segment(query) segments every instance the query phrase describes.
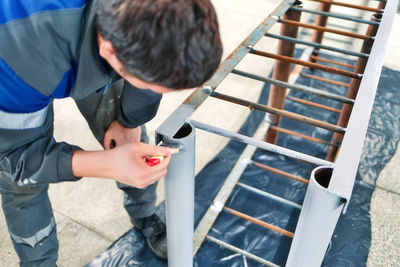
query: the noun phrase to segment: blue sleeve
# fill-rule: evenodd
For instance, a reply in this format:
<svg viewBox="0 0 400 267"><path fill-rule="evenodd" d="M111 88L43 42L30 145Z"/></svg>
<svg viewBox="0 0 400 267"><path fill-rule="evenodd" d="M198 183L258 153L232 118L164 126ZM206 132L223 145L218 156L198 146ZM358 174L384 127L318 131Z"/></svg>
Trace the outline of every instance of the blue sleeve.
<svg viewBox="0 0 400 267"><path fill-rule="evenodd" d="M45 108L36 112L28 113L8 113L0 110L0 171L4 173L20 186L54 183L65 181L74 181L79 178L73 176L72 167L72 156L75 150L81 148L62 142L57 142L53 137L53 117L52 106L51 104Z"/></svg>

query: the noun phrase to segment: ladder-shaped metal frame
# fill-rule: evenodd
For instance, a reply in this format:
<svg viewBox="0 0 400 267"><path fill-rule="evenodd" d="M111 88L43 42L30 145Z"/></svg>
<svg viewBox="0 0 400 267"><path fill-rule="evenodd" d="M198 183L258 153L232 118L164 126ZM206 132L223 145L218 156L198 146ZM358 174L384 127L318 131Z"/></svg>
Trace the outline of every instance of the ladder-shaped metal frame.
<svg viewBox="0 0 400 267"><path fill-rule="evenodd" d="M274 263L250 253L209 235L209 231L221 210L293 238L286 266L320 266L324 256L340 214L345 211L350 199L366 133L391 27L397 7L398 0L377 1L377 8L351 4L345 2L325 0L304 0L321 3L318 11L303 8L300 1L284 0L236 49L221 65L213 77L202 87L194 91L163 123L156 131L156 141L181 146L180 154L173 155L165 182L166 198L169 267L187 267L193 265L193 257L205 239L269 266L279 266ZM193 234L195 132L196 128L210 132L248 144L211 205ZM201 122L191 120L191 116L208 97L212 97L266 112L265 118L252 138L232 132ZM235 186L239 186L251 191L290 205L302 210L294 233L224 206ZM302 206L239 182L239 178L249 164L309 185ZM238 75L248 78L270 83L271 87L268 105L263 105L216 92L217 87L230 74ZM254 161L250 159L258 147L262 149L314 164L316 167L308 180ZM316 69L352 78L349 84L312 75L306 74L307 77L342 86L347 90L346 96L337 95L323 90L295 83L289 80L292 63L296 65L292 74L301 75L301 67ZM330 149L326 159L322 159L279 146L275 144L277 136L280 132L327 145ZM336 125L283 110L283 104L287 98L300 103L339 113L340 117ZM269 78L234 69L247 54L251 54L276 59L273 77ZM334 133L333 140L329 142L279 127L282 117L325 129ZM363 40L362 48L358 51L351 51L321 44L325 32L346 36ZM341 110L305 100L287 96L287 90L298 90L343 103ZM328 17L332 17L369 25L367 32L363 34L327 27ZM330 12L331 5L337 5L368 12L372 15L371 20ZM321 49L358 58L355 66L324 58ZM279 40L278 53L257 50L253 47L262 38L273 38ZM299 59L292 57L296 43L314 48L311 52ZM295 38L299 27L315 30L311 42ZM301 12L316 14L315 24L300 23ZM281 35L271 34L267 32L276 22L281 24ZM336 64L339 67L330 67L321 63Z"/></svg>

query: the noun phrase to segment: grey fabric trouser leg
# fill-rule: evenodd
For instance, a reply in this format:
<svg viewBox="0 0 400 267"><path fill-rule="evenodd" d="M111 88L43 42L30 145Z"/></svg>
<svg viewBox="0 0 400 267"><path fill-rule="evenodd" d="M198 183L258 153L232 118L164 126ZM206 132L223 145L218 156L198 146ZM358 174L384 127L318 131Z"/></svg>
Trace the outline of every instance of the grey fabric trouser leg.
<svg viewBox="0 0 400 267"><path fill-rule="evenodd" d="M110 124L117 119L120 107L120 97L122 92L123 82L122 80L115 84L103 94L99 93L94 93L83 99L76 101L77 106L87 121L91 130L98 141L103 145L104 135ZM138 218L150 216L155 212L156 188L156 183L149 186L143 189L138 189L117 182L117 186L124 191L124 205L128 213L131 218ZM142 142L148 143L148 139L146 130L144 126L141 127L142 132L141 137Z"/></svg>
<svg viewBox="0 0 400 267"><path fill-rule="evenodd" d="M20 187L15 183L4 173L0 173L0 192L2 199L2 206L13 246L20 259L20 266L56 266L56 262L58 257L58 249L57 232L52 210L47 191L48 185Z"/></svg>

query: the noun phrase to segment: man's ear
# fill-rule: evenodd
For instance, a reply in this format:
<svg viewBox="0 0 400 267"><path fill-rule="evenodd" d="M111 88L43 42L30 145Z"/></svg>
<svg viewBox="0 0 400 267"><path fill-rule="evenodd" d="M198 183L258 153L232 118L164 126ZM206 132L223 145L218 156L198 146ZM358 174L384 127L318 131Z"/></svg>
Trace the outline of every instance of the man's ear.
<svg viewBox="0 0 400 267"><path fill-rule="evenodd" d="M98 42L99 52L100 56L107 60L108 61L112 60L114 56L115 57L116 56L114 48L111 42L107 40L103 39L103 38L99 33L98 38Z"/></svg>

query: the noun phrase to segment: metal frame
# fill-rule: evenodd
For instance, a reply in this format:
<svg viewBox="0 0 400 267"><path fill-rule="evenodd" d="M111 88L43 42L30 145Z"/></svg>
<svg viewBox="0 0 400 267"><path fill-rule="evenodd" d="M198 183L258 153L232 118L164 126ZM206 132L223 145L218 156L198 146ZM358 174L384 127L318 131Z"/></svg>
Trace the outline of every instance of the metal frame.
<svg viewBox="0 0 400 267"><path fill-rule="evenodd" d="M398 0L380 1L377 9L384 12L382 21L369 21L336 13L313 11L292 6L298 5L299 1L284 0L239 46L220 66L218 70L208 83L197 90L183 102L156 131L156 141L181 145L181 152L172 158L166 179L166 193L169 267L192 266L192 256L196 254L204 239L225 247L268 266L277 266L276 264L210 236L208 232L220 212L224 211L293 238L286 266L320 266L335 226L342 211L345 211L350 199L379 77L383 62L383 57ZM311 13L326 17L333 17L371 25L379 25L376 37L368 33L363 39L374 42L371 52L363 50L349 55L368 60L364 72L357 67L350 71L324 66L316 61L326 62L319 52L313 55L310 62L254 49L254 45L262 38L277 38L281 41L308 45L318 49L325 49L345 54L343 51L322 45L321 41L307 42L295 39L294 35L280 37L266 33L275 22L289 21L280 19L289 10ZM332 125L275 108L232 97L215 92L216 88L230 73L274 84L285 91L283 100L290 89L299 90L338 101L353 108L347 125ZM193 207L195 136L195 127L248 144L244 150L193 235ZM325 91L297 84L287 77L272 79L259 76L235 69L236 65L249 53L266 56L292 64L298 64L292 73L294 78L301 74L302 66L320 69L341 75L345 75L360 82L360 88L356 98L339 96ZM270 129L281 133L295 135L314 142L320 142L337 149L340 144L320 140L281 128L274 120L271 114L291 118L340 133L344 137L336 161L321 159L270 143L262 141L266 132ZM190 119L193 113L209 96L267 112L265 119L260 125L253 137L245 136ZM258 194L285 203L301 210L300 217L294 234L226 207L225 204L235 186L239 186ZM239 182L241 175L249 164L304 183L308 184L306 196L302 206ZM311 163L318 166L311 174L310 180L252 161L252 156L258 147L263 149ZM313 102L287 97L286 99L308 105L312 105L335 112L339 111ZM311 0L324 4L349 5L345 3L323 0ZM351 7L369 12L371 8L351 5ZM344 67L355 67L335 62L328 62ZM303 27L303 23L297 22L293 26Z"/></svg>

